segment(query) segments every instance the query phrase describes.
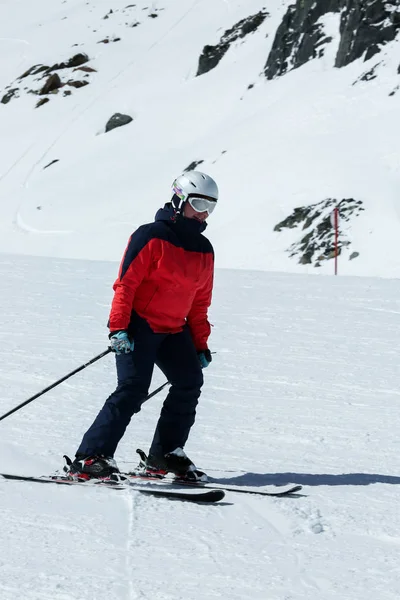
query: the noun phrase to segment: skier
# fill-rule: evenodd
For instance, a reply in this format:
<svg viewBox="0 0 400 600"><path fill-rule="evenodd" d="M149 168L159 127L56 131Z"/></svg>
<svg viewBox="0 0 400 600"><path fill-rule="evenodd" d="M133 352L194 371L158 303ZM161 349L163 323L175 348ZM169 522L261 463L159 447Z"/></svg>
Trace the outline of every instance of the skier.
<svg viewBox="0 0 400 600"><path fill-rule="evenodd" d="M201 234L207 226L206 220L216 206L218 198L218 186L210 176L198 171L192 171L178 177L172 184L173 196L157 213L154 222L141 226L132 234L121 262L118 277L113 287L114 293L108 325L111 349L116 353L117 388L106 401L90 428L84 435L73 462L66 457L68 465L65 469L68 475L76 479L106 478L119 471L113 455L134 413L138 413L147 396L155 364L162 370L171 386L163 405L145 466L146 472L163 475L170 472L182 479L207 481L206 475L199 471L183 450L195 418L196 408L203 383L202 369L207 367L212 359L207 343L210 333L207 311L211 302L214 266L214 254L211 242Z"/></svg>

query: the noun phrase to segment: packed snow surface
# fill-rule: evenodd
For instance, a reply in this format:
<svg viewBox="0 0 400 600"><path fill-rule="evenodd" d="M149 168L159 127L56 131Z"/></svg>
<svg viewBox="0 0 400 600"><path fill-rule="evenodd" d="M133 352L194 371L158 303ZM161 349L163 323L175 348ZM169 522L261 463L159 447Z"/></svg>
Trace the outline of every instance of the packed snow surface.
<svg viewBox="0 0 400 600"><path fill-rule="evenodd" d="M397 600L400 582L398 489L399 423L399 347L400 281L388 279L324 277L250 271L218 270L211 319L214 325L209 347L216 353L206 372L197 420L185 450L198 466L227 484L258 487L289 482L303 484L302 498L277 499L228 493L222 503L204 506L151 498L129 491L61 487L0 480L0 596L2 600L180 600L209 600L216 598L274 600ZM0 262L2 276L0 348L0 409L1 415L106 348L106 324L116 263L2 255ZM0 471L33 475L50 474L63 465L62 454L73 455L82 435L115 385L113 357L109 355L1 422ZM137 465L136 447L148 449L165 391L148 402L133 420L115 455L121 469ZM161 372L155 373L152 389L164 382Z"/></svg>

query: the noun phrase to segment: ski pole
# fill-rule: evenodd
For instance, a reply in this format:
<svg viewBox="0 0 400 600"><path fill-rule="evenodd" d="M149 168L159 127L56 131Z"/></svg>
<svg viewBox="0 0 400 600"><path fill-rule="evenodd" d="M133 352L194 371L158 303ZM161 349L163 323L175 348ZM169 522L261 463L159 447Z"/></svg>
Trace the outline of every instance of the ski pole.
<svg viewBox="0 0 400 600"><path fill-rule="evenodd" d="M167 381L155 390L149 394L148 395L145 399L146 402L148 400L158 393L167 385L171 382Z"/></svg>
<svg viewBox="0 0 400 600"><path fill-rule="evenodd" d="M57 386L66 380L92 364L105 356L112 351L110 347L100 354L96 356L86 363L77 368L47 387L1 416L0 417L0 421L6 418L12 414L28 404ZM158 393L171 382L167 381L160 386L146 397L145 402L151 398ZM216 354L213 351L212 354Z"/></svg>
<svg viewBox="0 0 400 600"><path fill-rule="evenodd" d="M44 389L28 399L11 410L1 416L0 417L0 421L4 419L39 397L49 391L63 382L80 371L97 361L111 352L111 348L108 349L96 356L86 363L74 370ZM157 390L152 394L157 393Z"/></svg>
<svg viewBox="0 0 400 600"><path fill-rule="evenodd" d="M149 394L148 395L145 399L146 402L148 400L157 394L165 387L171 383L168 381L166 381L166 382ZM211 354L216 354L216 352L211 352Z"/></svg>

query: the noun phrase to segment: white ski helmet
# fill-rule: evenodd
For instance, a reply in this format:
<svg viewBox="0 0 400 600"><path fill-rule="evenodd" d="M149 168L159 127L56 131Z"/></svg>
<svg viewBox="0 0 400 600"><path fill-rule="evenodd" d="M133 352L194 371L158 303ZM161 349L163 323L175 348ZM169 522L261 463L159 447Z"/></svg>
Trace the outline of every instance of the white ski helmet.
<svg viewBox="0 0 400 600"><path fill-rule="evenodd" d="M199 171L188 171L190 172L184 173L174 180L172 187L174 194L172 201L174 206L178 212L180 212L185 202L196 199L203 199L209 203L211 201L214 207L218 199L218 187L215 181L208 175ZM193 206L192 202L189 203Z"/></svg>

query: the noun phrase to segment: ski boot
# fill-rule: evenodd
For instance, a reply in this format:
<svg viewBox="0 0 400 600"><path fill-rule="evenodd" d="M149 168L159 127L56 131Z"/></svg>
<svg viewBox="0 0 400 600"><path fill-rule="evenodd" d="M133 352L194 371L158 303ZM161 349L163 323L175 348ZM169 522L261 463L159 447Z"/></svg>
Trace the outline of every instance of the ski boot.
<svg viewBox="0 0 400 600"><path fill-rule="evenodd" d="M207 475L202 471L198 469L185 453L182 448L176 448L175 450L162 456L155 456L151 454L148 457L142 450L138 449L137 452L141 459L139 466L145 474L151 477L161 478L170 473L174 474L176 481L195 483L206 483L208 479Z"/></svg>
<svg viewBox="0 0 400 600"><path fill-rule="evenodd" d="M68 456L64 455L67 464L64 466L63 470L66 474L68 478L85 481L92 479L112 480L116 481L120 479L120 473L117 465L114 459L110 457L98 456L92 456L86 457L78 455L73 462Z"/></svg>

